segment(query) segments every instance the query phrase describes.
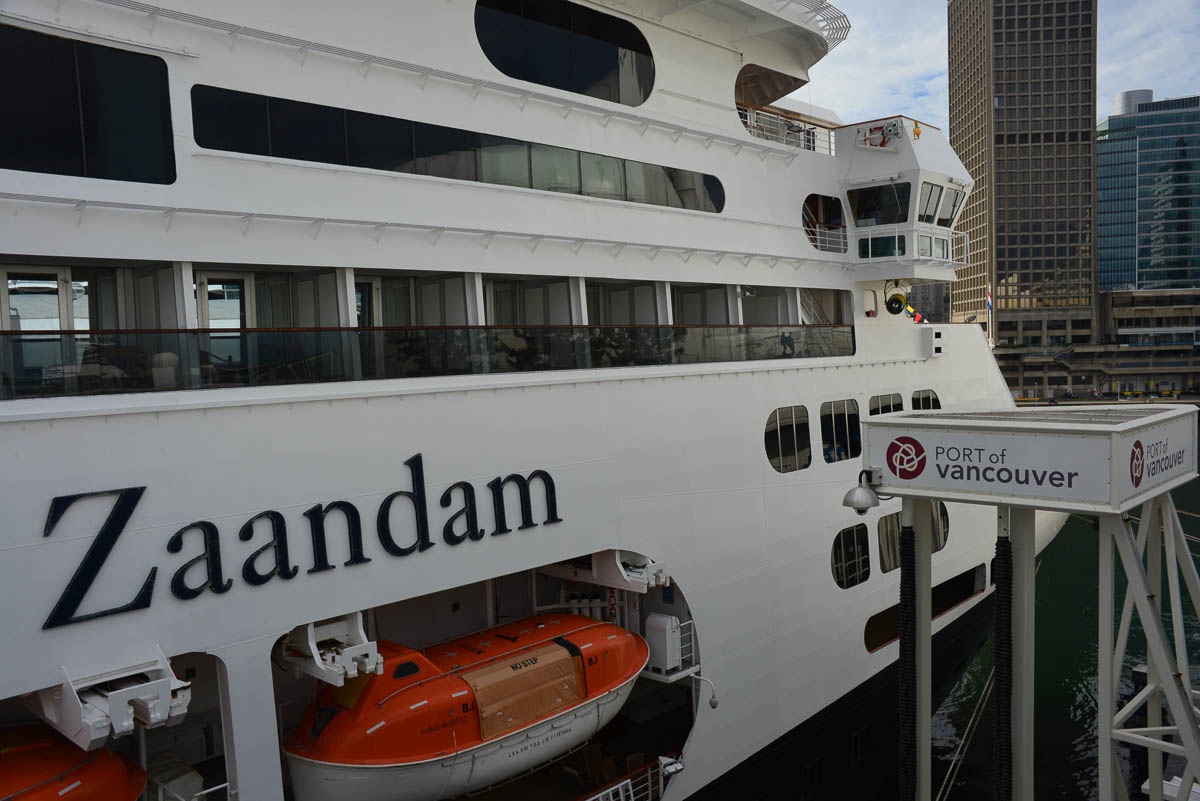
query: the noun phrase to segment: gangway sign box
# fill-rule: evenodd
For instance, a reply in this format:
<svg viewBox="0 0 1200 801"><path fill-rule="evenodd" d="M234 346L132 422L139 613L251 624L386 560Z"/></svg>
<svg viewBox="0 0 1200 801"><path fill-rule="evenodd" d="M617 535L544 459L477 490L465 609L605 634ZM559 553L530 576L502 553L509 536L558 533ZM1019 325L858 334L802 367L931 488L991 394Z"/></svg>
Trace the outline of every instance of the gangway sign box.
<svg viewBox="0 0 1200 801"><path fill-rule="evenodd" d="M871 470L877 492L902 496L935 497L966 502L1085 511L1095 513L1123 513L1155 495L1188 482L1197 475L1197 410L1194 406L1121 404L1054 408L1032 407L991 411L913 411L874 416L864 419L864 466Z"/></svg>

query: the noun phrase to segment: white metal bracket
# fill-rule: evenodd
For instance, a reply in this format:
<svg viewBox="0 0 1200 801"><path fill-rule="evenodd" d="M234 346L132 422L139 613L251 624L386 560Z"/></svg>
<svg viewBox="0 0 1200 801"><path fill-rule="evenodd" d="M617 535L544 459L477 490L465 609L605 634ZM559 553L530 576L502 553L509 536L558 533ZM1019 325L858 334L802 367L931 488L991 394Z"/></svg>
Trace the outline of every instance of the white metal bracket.
<svg viewBox="0 0 1200 801"><path fill-rule="evenodd" d="M347 678L354 678L361 674L382 674L383 658L378 653L376 643L366 638L361 612L355 612L344 616L296 627L284 639L282 646L282 659L291 664L297 676L306 674L335 686L342 686Z"/></svg>
<svg viewBox="0 0 1200 801"><path fill-rule="evenodd" d="M584 581L606 587L627 590L642 594L655 587L670 585L670 574L664 562L651 560L628 551L610 549L592 554L591 571L568 564L554 564L538 568L538 572L571 580Z"/></svg>
<svg viewBox="0 0 1200 801"><path fill-rule="evenodd" d="M190 683L176 678L168 660L156 644L150 659L145 662L94 676L73 680L65 667L60 667L57 684L26 697L25 704L37 715L81 748L91 751L101 746L110 734L117 737L133 732L136 724L149 728L179 723L185 716L191 697Z"/></svg>

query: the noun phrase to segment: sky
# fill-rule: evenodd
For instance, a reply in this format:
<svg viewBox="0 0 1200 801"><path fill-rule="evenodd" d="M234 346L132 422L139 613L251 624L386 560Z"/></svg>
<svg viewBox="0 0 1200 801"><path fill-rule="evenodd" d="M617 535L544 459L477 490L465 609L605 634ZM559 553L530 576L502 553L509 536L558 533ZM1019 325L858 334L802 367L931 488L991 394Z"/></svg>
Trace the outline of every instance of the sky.
<svg viewBox="0 0 1200 801"><path fill-rule="evenodd" d="M948 131L947 30L946 0L831 0L851 19L850 37L810 70L811 83L792 94L792 99L833 109L847 123L901 113ZM1100 121L1112 113L1114 95L1128 89L1154 89L1155 99L1200 94L1200 0L1099 0L1097 116Z"/></svg>

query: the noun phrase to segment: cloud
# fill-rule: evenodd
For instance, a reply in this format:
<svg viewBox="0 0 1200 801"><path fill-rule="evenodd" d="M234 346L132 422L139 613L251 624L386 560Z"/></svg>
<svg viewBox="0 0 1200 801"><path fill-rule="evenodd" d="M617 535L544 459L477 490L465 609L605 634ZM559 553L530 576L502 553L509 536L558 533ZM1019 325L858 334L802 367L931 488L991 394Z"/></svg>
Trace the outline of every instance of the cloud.
<svg viewBox="0 0 1200 801"><path fill-rule="evenodd" d="M848 39L810 70L811 83L792 94L793 99L833 109L847 123L893 114L905 114L948 131L947 10L946 0L911 0L905 3L858 0L833 0L848 15L853 26ZM1139 0L1135 3L1099 0L1097 119L1109 116L1116 92L1140 88L1154 89L1156 98L1200 94L1200 4L1195 0Z"/></svg>

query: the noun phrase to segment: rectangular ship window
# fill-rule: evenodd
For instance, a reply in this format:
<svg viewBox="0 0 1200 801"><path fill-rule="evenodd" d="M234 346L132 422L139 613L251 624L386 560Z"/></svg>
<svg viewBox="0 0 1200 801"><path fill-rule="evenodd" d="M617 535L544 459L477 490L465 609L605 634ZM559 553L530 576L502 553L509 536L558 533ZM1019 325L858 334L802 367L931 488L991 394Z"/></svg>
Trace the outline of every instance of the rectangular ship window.
<svg viewBox="0 0 1200 801"><path fill-rule="evenodd" d="M857 402L852 399L822 403L820 415L824 458L828 464L861 456L861 435Z"/></svg>

